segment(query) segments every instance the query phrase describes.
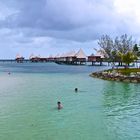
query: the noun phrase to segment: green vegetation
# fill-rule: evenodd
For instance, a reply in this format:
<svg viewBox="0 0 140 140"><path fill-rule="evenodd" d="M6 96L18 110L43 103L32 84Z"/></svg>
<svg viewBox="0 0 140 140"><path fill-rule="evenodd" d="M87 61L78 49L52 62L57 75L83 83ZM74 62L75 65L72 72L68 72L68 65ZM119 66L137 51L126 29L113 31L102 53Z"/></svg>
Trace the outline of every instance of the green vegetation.
<svg viewBox="0 0 140 140"><path fill-rule="evenodd" d="M100 50L103 54L106 60L108 60L110 62L119 62L119 65L125 64L125 68L126 68L130 65L129 64L137 60L140 55L140 50L139 52L138 45L132 40L132 36L130 36L130 37L125 34L119 37L118 36L114 39L113 40L110 36L106 35L101 36L101 37L98 42L99 46L100 46Z"/></svg>
<svg viewBox="0 0 140 140"><path fill-rule="evenodd" d="M110 73L114 71L116 72L114 73L119 73L123 75L129 75L133 73L134 74L140 73L140 69L138 68L128 68L124 69L117 69L111 70L107 70L105 71Z"/></svg>
<svg viewBox="0 0 140 140"><path fill-rule="evenodd" d="M133 48L133 52L134 52L136 56L140 57L140 52L137 44L135 44Z"/></svg>
<svg viewBox="0 0 140 140"><path fill-rule="evenodd" d="M134 83L140 83L140 69L136 68L127 68L125 69L114 69L114 70L112 69L103 71L97 72L92 73L90 76L98 78L105 80L121 82Z"/></svg>
<svg viewBox="0 0 140 140"><path fill-rule="evenodd" d="M129 64L135 61L136 59L137 61L137 57L132 51L128 51L128 52L124 54L122 53L119 54L121 58L122 62L124 62L126 64L125 67L125 68L129 66Z"/></svg>

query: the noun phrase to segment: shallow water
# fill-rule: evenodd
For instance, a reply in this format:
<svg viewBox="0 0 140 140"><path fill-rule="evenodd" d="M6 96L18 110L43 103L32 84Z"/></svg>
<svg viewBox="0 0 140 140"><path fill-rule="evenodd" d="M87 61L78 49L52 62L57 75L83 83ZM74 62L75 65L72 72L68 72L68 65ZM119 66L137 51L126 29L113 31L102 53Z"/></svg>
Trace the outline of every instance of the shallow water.
<svg viewBox="0 0 140 140"><path fill-rule="evenodd" d="M89 74L94 71L105 69L105 67L77 66L71 66L52 64L32 64L28 63L24 64L0 64L0 140L67 140L136 140L140 140L140 84L134 84L106 81L89 77ZM58 111L56 107L57 105L57 101L61 101L63 105L63 109ZM75 93L73 89L78 86L79 92ZM6 73L10 71L10 76Z"/></svg>

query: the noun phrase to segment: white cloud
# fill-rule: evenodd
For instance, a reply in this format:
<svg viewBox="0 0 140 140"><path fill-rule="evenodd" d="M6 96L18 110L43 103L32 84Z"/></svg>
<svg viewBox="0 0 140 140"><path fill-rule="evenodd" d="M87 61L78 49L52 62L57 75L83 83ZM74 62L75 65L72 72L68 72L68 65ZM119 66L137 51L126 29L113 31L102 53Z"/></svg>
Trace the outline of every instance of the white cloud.
<svg viewBox="0 0 140 140"><path fill-rule="evenodd" d="M132 19L136 22L139 22L140 24L140 1L138 0L122 0L124 1L120 0L115 0L115 3L114 4L118 13L121 15L126 16L124 17L129 17L134 18Z"/></svg>

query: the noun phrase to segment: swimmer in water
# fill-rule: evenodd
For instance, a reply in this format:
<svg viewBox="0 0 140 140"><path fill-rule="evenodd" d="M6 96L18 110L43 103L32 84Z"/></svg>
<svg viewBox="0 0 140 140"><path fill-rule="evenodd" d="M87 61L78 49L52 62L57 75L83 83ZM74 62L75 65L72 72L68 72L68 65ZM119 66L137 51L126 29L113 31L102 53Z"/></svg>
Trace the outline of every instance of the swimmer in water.
<svg viewBox="0 0 140 140"><path fill-rule="evenodd" d="M75 88L75 92L78 92L78 88Z"/></svg>
<svg viewBox="0 0 140 140"><path fill-rule="evenodd" d="M58 110L62 109L63 107L60 101L59 102L58 100L57 105Z"/></svg>

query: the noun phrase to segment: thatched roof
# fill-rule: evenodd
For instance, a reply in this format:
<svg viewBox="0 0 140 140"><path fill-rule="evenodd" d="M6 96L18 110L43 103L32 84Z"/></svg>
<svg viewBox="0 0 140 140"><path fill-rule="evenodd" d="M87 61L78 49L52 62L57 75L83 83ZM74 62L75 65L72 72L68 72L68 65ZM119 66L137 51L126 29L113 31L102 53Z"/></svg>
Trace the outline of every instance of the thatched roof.
<svg viewBox="0 0 140 140"><path fill-rule="evenodd" d="M87 58L85 54L81 48L76 54L76 57L79 58Z"/></svg>
<svg viewBox="0 0 140 140"><path fill-rule="evenodd" d="M16 57L16 59L23 58L25 58L19 54L17 54Z"/></svg>
<svg viewBox="0 0 140 140"><path fill-rule="evenodd" d="M22 55L18 54L17 53L16 58L21 58L21 56Z"/></svg>
<svg viewBox="0 0 140 140"><path fill-rule="evenodd" d="M76 54L75 51L71 51L67 53L66 56L69 57L75 57Z"/></svg>
<svg viewBox="0 0 140 140"><path fill-rule="evenodd" d="M95 55L96 56L101 56L99 57L104 58L104 55L102 51L100 50L98 50Z"/></svg>

